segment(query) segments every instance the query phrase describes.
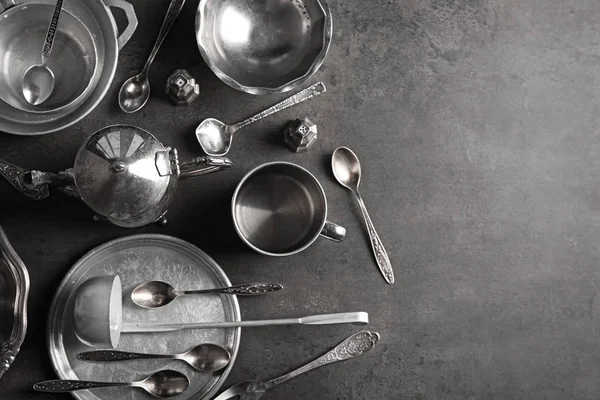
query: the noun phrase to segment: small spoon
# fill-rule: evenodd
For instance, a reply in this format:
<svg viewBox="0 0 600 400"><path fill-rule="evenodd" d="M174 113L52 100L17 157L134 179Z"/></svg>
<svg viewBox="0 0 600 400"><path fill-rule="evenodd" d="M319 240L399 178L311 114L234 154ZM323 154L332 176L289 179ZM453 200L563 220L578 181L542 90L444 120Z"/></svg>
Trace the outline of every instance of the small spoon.
<svg viewBox="0 0 600 400"><path fill-rule="evenodd" d="M184 392L189 386L189 381L187 377L180 372L169 370L164 370L153 374L140 381L128 382L102 382L69 380L53 380L36 383L32 386L34 390L44 392L59 393L108 387L133 387L143 389L152 395L158 398L166 398L175 396Z"/></svg>
<svg viewBox="0 0 600 400"><path fill-rule="evenodd" d="M125 81L119 92L118 101L120 108L127 113L133 113L139 111L147 102L150 96L150 84L148 78L148 71L163 42L184 5L186 0L172 0L170 4L154 46L149 57L146 62L141 72Z"/></svg>
<svg viewBox="0 0 600 400"><path fill-rule="evenodd" d="M216 156L222 156L227 154L231 147L233 135L238 130L273 114L312 98L326 91L326 87L322 82L318 82L290 97L256 115L234 125L228 125L214 118L209 118L203 121L196 129L196 136L203 150L207 155Z"/></svg>
<svg viewBox="0 0 600 400"><path fill-rule="evenodd" d="M160 281L149 281L139 285L132 291L131 298L134 303L145 308L157 308L165 306L178 297L183 295L198 294L220 294L243 295L263 295L283 289L283 285L275 284L258 283L237 285L224 288L199 290L193 290L183 291L173 288L170 284Z"/></svg>
<svg viewBox="0 0 600 400"><path fill-rule="evenodd" d="M355 153L351 150L345 147L339 147L334 152L332 158L332 167L334 175L338 182L343 186L352 191L357 199L365 221L370 238L372 248L376 258L378 266L388 284L394 284L394 273L388 256L368 214L366 207L358 190L361 176L361 168L359 160Z"/></svg>
<svg viewBox="0 0 600 400"><path fill-rule="evenodd" d="M23 76L22 89L23 94L27 102L33 105L40 105L49 98L53 91L55 82L55 78L53 73L46 64L51 53L59 19L62 10L63 0L57 0L53 15L48 29L41 55L42 60L41 64L34 65L28 68Z"/></svg>
<svg viewBox="0 0 600 400"><path fill-rule="evenodd" d="M172 359L184 361L197 370L203 372L212 372L220 370L226 367L229 363L231 357L229 352L222 347L214 344L201 344L183 353L170 355L156 354L148 354L118 351L112 350L105 350L85 352L78 354L77 358L81 360L101 362L111 362L142 359Z"/></svg>

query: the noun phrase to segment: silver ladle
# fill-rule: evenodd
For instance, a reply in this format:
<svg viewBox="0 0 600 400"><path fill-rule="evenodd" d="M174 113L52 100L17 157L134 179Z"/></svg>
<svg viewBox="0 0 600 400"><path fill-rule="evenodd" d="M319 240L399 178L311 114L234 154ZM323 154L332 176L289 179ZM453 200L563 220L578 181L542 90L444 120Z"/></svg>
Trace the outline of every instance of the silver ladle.
<svg viewBox="0 0 600 400"><path fill-rule="evenodd" d="M132 301L139 306L146 308L157 308L165 306L178 297L185 295L198 294L217 294L240 295L263 295L284 289L282 285L276 284L256 283L236 285L224 288L197 290L188 290L184 291L176 289L168 283L160 281L149 281L139 285L132 291L131 296Z"/></svg>
<svg viewBox="0 0 600 400"><path fill-rule="evenodd" d="M101 382L89 381L67 380L53 380L41 382L34 384L33 389L40 392L61 393L74 391L108 387L124 387L141 388L157 398L166 398L175 396L184 392L189 386L189 381L187 377L180 372L169 370L164 370L153 374L140 381L128 382Z"/></svg>
<svg viewBox="0 0 600 400"><path fill-rule="evenodd" d="M240 129L273 114L312 98L326 91L326 87L322 82L318 82L275 105L243 121L233 125L228 125L214 118L209 118L203 121L196 129L196 136L203 150L207 155L220 156L227 154L230 150L234 133Z"/></svg>
<svg viewBox="0 0 600 400"><path fill-rule="evenodd" d="M180 12L185 4L185 0L172 0L169 6L168 10L153 48L150 55L145 64L141 72L125 81L119 92L118 101L120 108L127 113L133 113L140 110L147 102L150 96L150 84L148 78L148 71L163 42Z"/></svg>
<svg viewBox="0 0 600 400"><path fill-rule="evenodd" d="M43 46L41 56L41 64L34 65L28 68L23 76L22 89L23 94L27 102L33 105L40 105L49 98L53 91L55 83L55 78L53 73L46 64L51 53L63 4L63 0L57 0L56 4Z"/></svg>
<svg viewBox="0 0 600 400"><path fill-rule="evenodd" d="M378 266L385 280L390 284L394 283L394 273L388 256L370 218L363 200L358 190L361 176L361 168L359 160L355 153L351 150L345 147L339 147L334 152L332 158L332 167L334 175L338 182L343 186L352 191L357 199L365 221L373 250Z"/></svg>
<svg viewBox="0 0 600 400"><path fill-rule="evenodd" d="M119 351L113 350L104 350L84 352L77 355L78 359L82 360L100 362L112 362L145 359L171 359L184 361L195 369L202 372L212 372L220 370L226 367L229 363L231 356L227 350L220 346L208 343L199 345L183 353L170 355L160 354L149 354Z"/></svg>

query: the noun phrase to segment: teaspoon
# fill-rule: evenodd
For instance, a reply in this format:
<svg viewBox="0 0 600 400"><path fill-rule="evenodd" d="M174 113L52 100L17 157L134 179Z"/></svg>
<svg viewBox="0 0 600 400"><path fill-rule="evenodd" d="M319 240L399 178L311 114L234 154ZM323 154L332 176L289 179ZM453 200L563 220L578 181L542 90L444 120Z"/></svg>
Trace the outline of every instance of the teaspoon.
<svg viewBox="0 0 600 400"><path fill-rule="evenodd" d="M152 395L158 398L166 398L175 396L184 392L189 386L189 381L187 377L180 372L169 370L164 370L153 374L140 381L128 382L101 382L89 381L67 380L52 380L37 383L33 385L33 390L44 392L59 393L108 387L130 387L143 389Z"/></svg>
<svg viewBox="0 0 600 400"><path fill-rule="evenodd" d="M22 89L23 94L27 102L33 105L40 105L49 98L53 91L55 83L55 78L53 73L46 64L51 53L56 32L60 16L62 10L63 0L57 0L57 1L44 43L41 55L41 64L34 65L28 68L23 76Z"/></svg>
<svg viewBox="0 0 600 400"><path fill-rule="evenodd" d="M209 118L203 121L196 129L196 136L203 150L207 155L216 156L222 156L228 153L231 147L233 136L235 132L244 127L260 120L268 116L312 98L326 91L326 87L322 82L318 82L275 105L243 121L233 125L228 125L214 118Z"/></svg>
<svg viewBox="0 0 600 400"><path fill-rule="evenodd" d="M132 291L131 298L134 303L145 308L158 308L166 305L178 297L183 295L198 294L219 294L242 295L263 295L283 289L283 285L275 284L258 283L237 285L224 288L197 290L190 290L184 291L176 289L166 282L158 281L149 281L139 285Z"/></svg>
<svg viewBox="0 0 600 400"><path fill-rule="evenodd" d="M359 160L355 153L351 150L345 147L339 147L334 152L332 158L332 167L334 175L338 182L343 186L352 191L357 199L365 221L373 250L378 266L388 284L394 284L394 273L387 253L374 227L358 189L361 176L361 168Z"/></svg>
<svg viewBox="0 0 600 400"><path fill-rule="evenodd" d="M149 57L140 73L128 79L122 86L119 92L118 101L120 108L127 113L133 113L141 109L147 102L150 96L150 84L148 78L148 71L163 42L184 5L186 0L172 0L169 7L154 46Z"/></svg>
<svg viewBox="0 0 600 400"><path fill-rule="evenodd" d="M226 367L229 363L231 357L229 352L222 347L214 344L201 344L183 353L170 355L158 354L148 354L129 352L110 350L104 350L85 352L78 354L77 358L81 360L101 362L111 362L142 359L172 359L184 361L197 370L203 372L212 372L220 370Z"/></svg>

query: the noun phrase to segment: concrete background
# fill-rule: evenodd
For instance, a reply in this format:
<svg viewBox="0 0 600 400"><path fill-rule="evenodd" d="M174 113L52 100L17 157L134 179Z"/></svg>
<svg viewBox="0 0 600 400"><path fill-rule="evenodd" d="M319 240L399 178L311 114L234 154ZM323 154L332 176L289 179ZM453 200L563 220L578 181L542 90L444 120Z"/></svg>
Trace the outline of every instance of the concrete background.
<svg viewBox="0 0 600 400"><path fill-rule="evenodd" d="M381 333L380 345L364 358L328 366L272 389L263 399L596 399L600 391L599 298L600 170L599 100L600 78L600 2L593 0L394 0L366 2L331 0L335 30L330 56L312 82L324 80L328 93L259 123L237 136L229 155L236 165L230 171L182 183L169 213L170 225L130 230L92 222L91 213L81 202L56 194L39 204L27 200L0 182L0 222L30 271L29 331L20 355L0 383L0 399L67 399L31 392L33 382L55 378L47 353L44 331L51 298L64 274L81 255L108 240L135 233L160 231L189 241L213 256L235 282L269 280L284 283L286 291L276 296L241 300L243 318L290 317L313 313L365 310L371 314L369 329ZM154 95L144 110L129 116L119 111L115 99L122 81L136 73L150 49L168 2L133 0L141 24L132 40L122 51L118 72L106 98L86 120L62 132L41 137L0 136L0 158L26 167L54 171L69 167L82 140L98 129L114 123L130 123L151 131L164 143L178 148L183 159L201 153L193 134L195 126L208 116L235 123L285 96L254 97L234 90L221 83L204 64L194 42L193 25L196 2L189 1L150 71ZM229 214L229 201L238 180L253 166L273 160L288 160L306 167L320 179L330 201L330 219L347 227L349 237L340 245L322 239L304 253L284 259L261 256L248 250L235 235ZM274 378L322 354L357 329L343 326L244 329L240 354L226 386L242 380ZM385 285L375 265L355 201L333 179L329 164L332 151L342 144L355 150L363 164L362 193L395 268L397 284ZM173 108L161 93L165 78L176 68L187 68L200 82L202 95L190 108ZM288 120L306 114L319 124L320 138L307 154L292 154L282 144L280 130Z"/></svg>

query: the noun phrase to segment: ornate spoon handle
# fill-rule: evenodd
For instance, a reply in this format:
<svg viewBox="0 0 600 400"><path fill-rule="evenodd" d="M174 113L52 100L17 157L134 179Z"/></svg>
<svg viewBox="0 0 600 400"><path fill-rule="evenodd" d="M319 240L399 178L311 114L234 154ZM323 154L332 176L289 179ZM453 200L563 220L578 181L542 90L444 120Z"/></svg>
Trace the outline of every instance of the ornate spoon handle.
<svg viewBox="0 0 600 400"><path fill-rule="evenodd" d="M164 358L169 359L174 357L170 355L161 355L137 353L133 352L128 352L109 350L100 350L98 351L94 351L84 352L77 355L77 358L81 360L100 362L110 362L131 360L140 359L160 359Z"/></svg>
<svg viewBox="0 0 600 400"><path fill-rule="evenodd" d="M357 357L362 356L373 348L380 338L379 334L375 332L363 331L349 337L333 349L321 357L283 376L265 382L266 390L295 377L301 374L324 365Z"/></svg>
<svg viewBox="0 0 600 400"><path fill-rule="evenodd" d="M62 10L63 0L57 0L53 15L47 33L43 47L42 52L42 63L46 65L47 59L51 53L56 32L60 16Z"/></svg>
<svg viewBox="0 0 600 400"><path fill-rule="evenodd" d="M243 295L262 295L278 291L283 289L283 286L279 284L263 283L254 283L250 284L246 284L236 285L225 288L201 290L197 290L183 291L184 294L220 294Z"/></svg>
<svg viewBox="0 0 600 400"><path fill-rule="evenodd" d="M384 278L389 284L393 284L395 280L392 266L386 251L377 233L371 220L363 200L358 191L354 191L356 196L366 224L374 254L379 268Z"/></svg>
<svg viewBox="0 0 600 400"><path fill-rule="evenodd" d="M48 381L40 382L33 385L33 390L44 392L59 393L98 388L109 387L127 387L131 385L130 383L119 383L99 382L68 380L52 380Z"/></svg>
<svg viewBox="0 0 600 400"><path fill-rule="evenodd" d="M326 88L323 82L319 82L314 84L292 96L269 108L237 124L233 125L233 129L237 130L262 119L268 116L278 112L312 98L326 91Z"/></svg>
<svg viewBox="0 0 600 400"><path fill-rule="evenodd" d="M167 11L165 18L161 27L157 38L154 46L149 57L148 58L144 67L141 73L147 73L164 40L168 34L174 22L178 16L182 9L185 3L185 0L172 0Z"/></svg>

